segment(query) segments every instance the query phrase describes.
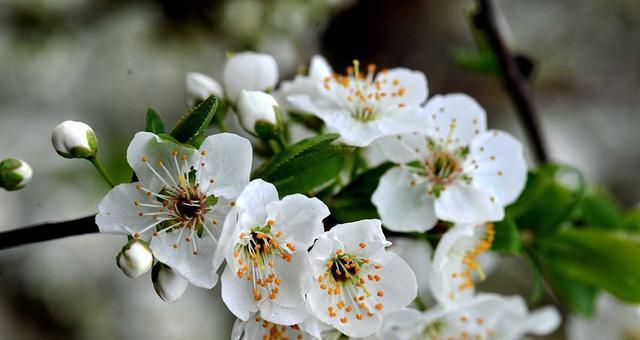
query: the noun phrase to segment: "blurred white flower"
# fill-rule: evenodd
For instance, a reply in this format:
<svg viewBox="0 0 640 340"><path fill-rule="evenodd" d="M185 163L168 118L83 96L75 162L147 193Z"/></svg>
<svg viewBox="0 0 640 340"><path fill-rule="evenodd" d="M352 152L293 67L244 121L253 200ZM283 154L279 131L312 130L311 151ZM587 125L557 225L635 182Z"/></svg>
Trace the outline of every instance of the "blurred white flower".
<svg viewBox="0 0 640 340"><path fill-rule="evenodd" d="M194 285L206 288L212 288L217 282L216 268L212 262L223 222L228 212L234 204L234 200L249 180L252 157L251 145L247 140L236 135L226 133L209 136L198 150L167 140L148 132L138 132L127 150L127 161L134 170L140 182L119 185L112 189L99 205L96 220L101 232L130 235L135 239L151 240L150 245L156 258L176 270Z"/></svg>
<svg viewBox="0 0 640 340"><path fill-rule="evenodd" d="M432 270L432 256L433 252L431 244L427 241L405 237L395 237L388 239L392 244L388 249L401 257L411 268L416 276L418 288L418 297L420 301L425 307L429 307L435 302L431 293L431 289L429 285L429 280Z"/></svg>
<svg viewBox="0 0 640 340"><path fill-rule="evenodd" d="M404 308L399 310L383 315L382 321L382 325L379 331L375 334L365 338L368 340L375 340L379 339L390 340L396 340L423 339L418 336L424 328L425 324L425 319L424 314L414 309L408 308Z"/></svg>
<svg viewBox="0 0 640 340"><path fill-rule="evenodd" d="M117 265L123 272L127 276L131 278L135 278L147 272L152 268L153 262L153 254L147 242L137 239L133 239L127 243L118 254L116 258Z"/></svg>
<svg viewBox="0 0 640 340"><path fill-rule="evenodd" d="M405 307L413 301L417 294L416 277L405 261L394 253L384 249L391 244L385 239L379 220L363 220L357 222L337 225L319 237L310 253L312 262L314 281L308 297L312 312L322 321L329 324L348 336L355 337L367 337L379 331L382 323L382 315Z"/></svg>
<svg viewBox="0 0 640 340"><path fill-rule="evenodd" d="M428 113L430 132L426 134L408 134L385 137L377 143L389 160L401 165L389 170L381 179L378 187L371 198L385 226L394 231L423 231L431 229L439 219L459 223L476 224L504 219L504 206L514 202L525 187L527 170L521 143L506 132L493 130L486 131L486 119L484 110L471 98L460 93L431 98L424 109Z"/></svg>
<svg viewBox="0 0 640 340"><path fill-rule="evenodd" d="M278 67L275 60L271 55L252 52L241 52L233 55L227 61L224 70L224 85L227 97L232 103L236 103L241 94L242 90L265 91L274 89L279 79L278 71Z"/></svg>
<svg viewBox="0 0 640 340"><path fill-rule="evenodd" d="M561 317L554 307L544 307L530 313L523 299L519 296L505 297L495 294L479 294L473 299L467 302L456 309L447 311L439 308L432 309L424 313L424 322L425 326L419 334L415 335L412 339L425 339L429 340L446 339L487 339L518 340L528 333L540 336L551 333L560 325Z"/></svg>
<svg viewBox="0 0 640 340"><path fill-rule="evenodd" d="M591 318L585 318L574 316L570 317L567 328L568 340L574 340L597 339L627 339L631 340L640 338L640 305L629 305L621 302L606 293L602 293L597 298L595 315Z"/></svg>
<svg viewBox="0 0 640 340"><path fill-rule="evenodd" d="M473 298L474 290L474 274L479 275L480 279L484 279L484 272L477 257L486 252L491 248L495 233L492 224L485 225L456 225L445 233L439 242L436 248L430 272L427 281L431 288L431 292L440 305L445 309L454 307Z"/></svg>
<svg viewBox="0 0 640 340"><path fill-rule="evenodd" d="M293 95L288 97L291 103L305 112L309 112L317 116L325 122L330 129L339 132L343 141L348 144L362 147L367 146L377 138L390 135L418 131L425 125L426 118L419 106L428 98L427 81L425 76L422 72L399 68L383 71L377 74L375 65L368 65L366 74L359 71L359 63L354 60L354 67L349 67L346 75L335 75L324 77L322 84L318 85L321 96L316 98L305 95Z"/></svg>
<svg viewBox="0 0 640 340"><path fill-rule="evenodd" d="M241 124L245 130L253 134L256 132L255 127L257 122L262 122L271 124L275 126L277 122L275 109L279 107L275 99L270 95L266 93L258 91L248 91L242 90L241 94L238 101L237 108L239 119Z"/></svg>
<svg viewBox="0 0 640 340"><path fill-rule="evenodd" d="M236 207L230 214L225 223L223 234L220 239L221 247L214 262L222 262L222 257L226 257L227 265L222 275L222 297L228 308L240 319L246 321L250 318L251 313L260 311L260 316L267 321L283 325L295 325L305 320L308 315L305 297L312 280L309 256L307 250L324 230L322 220L329 215L329 210L320 200L299 194L289 195L280 200L275 187L271 184L258 179L248 184L236 201Z"/></svg>
<svg viewBox="0 0 640 340"><path fill-rule="evenodd" d="M238 318L234 324L231 336L231 340L274 340L285 339L298 340L305 339L310 340L321 339L318 322L315 318L311 317L299 324L285 326L276 324L263 319L258 314L254 314L246 322Z"/></svg>
<svg viewBox="0 0 640 340"><path fill-rule="evenodd" d="M168 266L167 266L159 262L153 267L152 274L152 280L154 289L159 297L166 302L172 302L180 299L183 295L188 285L188 281L177 272Z"/></svg>
<svg viewBox="0 0 640 340"><path fill-rule="evenodd" d="M220 100L224 98L224 91L221 85L214 79L205 74L196 72L188 72L186 76L186 83L187 103L189 107L192 107L208 98L209 96L214 95Z"/></svg>
<svg viewBox="0 0 640 340"><path fill-rule="evenodd" d="M51 139L54 148L59 155L66 158L86 158L95 157L97 150L97 139L94 132L89 125L81 122L72 121L68 120L61 123L52 130Z"/></svg>
<svg viewBox="0 0 640 340"><path fill-rule="evenodd" d="M319 99L322 94L320 86L325 78L331 76L332 69L324 57L320 55L314 55L311 60L307 74L300 74L295 76L293 80L283 81L278 89L274 93L280 104L288 111L300 111L304 112L304 109L294 104L289 102L288 97L292 96L306 95L313 101Z"/></svg>
<svg viewBox="0 0 640 340"><path fill-rule="evenodd" d="M0 162L0 187L1 187L9 191L18 190L25 187L32 179L33 171L30 165L23 160L10 158Z"/></svg>

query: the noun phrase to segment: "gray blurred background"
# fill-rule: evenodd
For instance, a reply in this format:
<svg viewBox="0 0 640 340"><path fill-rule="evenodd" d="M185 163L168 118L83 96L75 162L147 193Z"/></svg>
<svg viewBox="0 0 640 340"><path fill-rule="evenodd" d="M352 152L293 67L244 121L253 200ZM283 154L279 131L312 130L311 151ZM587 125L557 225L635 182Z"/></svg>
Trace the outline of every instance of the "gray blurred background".
<svg viewBox="0 0 640 340"><path fill-rule="evenodd" d="M0 190L0 231L40 222L69 219L93 214L100 199L109 189L86 161L62 159L51 149L49 135L51 128L66 119L84 121L93 127L100 141L100 156L120 181L130 177L123 155L133 134L143 128L145 108L154 106L169 124L185 111L184 74L188 71L202 71L220 79L225 52L249 49L272 53L278 61L282 77L289 77L315 53L325 53L338 70L354 58L388 67L403 65L426 72L431 93L468 92L488 110L490 127L505 129L523 139L522 131L509 101L496 79L462 70L451 58L455 48L474 48L467 18L475 3L469 0L428 1L390 0L275 0L183 1L161 0L0 0L0 158L15 157L24 159L34 167L35 178L25 190L9 193ZM576 166L584 172L590 182L610 190L626 207L640 201L639 103L640 77L640 3L634 0L510 0L499 1L503 29L511 47L536 61L534 84L536 102L553 159ZM122 237L94 235L53 241L0 252L0 339L227 339L233 319L219 299L219 290L207 291L190 287L182 300L168 305L155 296L149 275L133 280L126 278L115 265L115 256L125 241ZM529 277L516 271L518 260L506 259L487 284L506 293L528 292Z"/></svg>

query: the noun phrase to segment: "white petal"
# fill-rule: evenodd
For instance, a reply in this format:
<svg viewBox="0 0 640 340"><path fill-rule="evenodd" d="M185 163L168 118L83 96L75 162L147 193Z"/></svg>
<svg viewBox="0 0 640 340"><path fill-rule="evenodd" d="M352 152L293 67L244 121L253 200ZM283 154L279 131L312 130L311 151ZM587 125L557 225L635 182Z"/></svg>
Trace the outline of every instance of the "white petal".
<svg viewBox="0 0 640 340"><path fill-rule="evenodd" d="M407 263L399 256L390 251L386 251L383 256L372 260L382 267L374 272L382 278L380 281L373 281L370 283L372 294L382 291L385 295L377 298L379 302L383 304L385 312L391 311L406 307L417 297L417 284L415 275Z"/></svg>
<svg viewBox="0 0 640 340"><path fill-rule="evenodd" d="M386 239L382 230L380 220L373 219L369 219L343 224L339 224L333 227L325 236L329 238L334 238L340 241L343 245L345 253L365 257L378 252L391 244ZM366 244L365 248L360 248L360 243Z"/></svg>
<svg viewBox="0 0 640 340"><path fill-rule="evenodd" d="M448 94L434 96L428 101L425 107L425 111L432 129L430 134L437 142L442 143L447 141L451 128L452 123L455 123L455 127L452 132L450 141L452 146L465 146L469 144L474 137L486 131L486 114L484 109L472 98L465 94Z"/></svg>
<svg viewBox="0 0 640 340"><path fill-rule="evenodd" d="M255 179L249 183L238 197L236 201L236 205L240 210L240 225L247 228L250 228L264 225L267 220L266 208L268 204L279 200L278 194L276 188L272 184L259 179Z"/></svg>
<svg viewBox="0 0 640 340"><path fill-rule="evenodd" d="M233 236L237 233L238 213L238 208L234 207L229 213L224 221L223 226L219 240L219 245L216 250L213 261L215 268L218 268L222 263L227 255L230 255L232 257L234 242L232 242Z"/></svg>
<svg viewBox="0 0 640 340"><path fill-rule="evenodd" d="M249 182L252 160L252 150L250 142L246 139L237 135L228 133L222 133L207 137L200 147L200 160L198 170L200 190L207 193L228 198L235 198ZM204 163L204 167L200 165Z"/></svg>
<svg viewBox="0 0 640 340"><path fill-rule="evenodd" d="M188 172L191 167L196 164L197 154L195 149L179 145L171 141L164 140L154 134L147 132L137 132L129 146L127 152L127 160L129 164L135 172L140 182L149 190L156 192L164 186L169 186L178 183L178 177ZM167 171L162 168L159 162L162 162ZM182 160L181 157L186 157L186 160ZM177 162L173 159L177 157ZM177 152L176 156L173 155Z"/></svg>
<svg viewBox="0 0 640 340"><path fill-rule="evenodd" d="M132 235L140 232L147 227L160 223L154 216L139 216L139 212L151 212L153 208L146 208L136 207L135 202L150 204L160 204L152 198L149 198L144 191L137 189L138 183L126 183L114 187L104 198L98 206L98 213L96 217L96 223L102 233ZM156 229L151 228L140 236L144 239L149 239L151 232Z"/></svg>
<svg viewBox="0 0 640 340"><path fill-rule="evenodd" d="M469 174L480 186L485 186L493 188L497 199L503 206L507 205L515 201L525 187L527 174L527 166L523 155L522 144L508 133L494 130L495 131L489 131L475 138L472 142L470 148L470 154L467 161L467 165L472 160L476 160L477 168L474 166Z"/></svg>
<svg viewBox="0 0 640 340"><path fill-rule="evenodd" d="M286 307L270 302L260 304L260 314L263 319L279 325L295 325L303 322L309 315L306 306L304 302L297 306L293 307Z"/></svg>
<svg viewBox="0 0 640 340"><path fill-rule="evenodd" d="M418 287L418 296L423 304L428 306L432 305L433 299L428 282L432 269L432 265L431 260L433 251L429 242L422 240L399 237L395 237L390 240L393 244L387 249L397 254L406 262L415 274Z"/></svg>
<svg viewBox="0 0 640 340"><path fill-rule="evenodd" d="M333 71L331 67L327 61L323 56L319 55L314 55L311 59L309 69L309 78L315 81L320 82L326 77L331 76Z"/></svg>
<svg viewBox="0 0 640 340"><path fill-rule="evenodd" d="M229 266L227 266L224 271L221 278L221 292L222 298L228 308L235 316L244 321L247 321L254 312L258 311L258 307L252 293L253 284L252 281L239 279L236 277Z"/></svg>
<svg viewBox="0 0 640 340"><path fill-rule="evenodd" d="M276 256L274 269L276 276L282 280L279 293L272 302L285 307L297 307L305 302L304 297L309 288L312 277L311 265L308 253L302 245L293 243L296 245L297 251L293 252L291 262L286 261L281 258ZM275 320L268 320L277 323L283 323Z"/></svg>
<svg viewBox="0 0 640 340"><path fill-rule="evenodd" d="M182 233L178 230L159 232L158 236L152 238L151 245L154 255L159 261L166 264L174 269L190 282L195 285L200 287L209 289L215 286L218 280L217 269L213 264L213 259L218 242L205 231L201 238L196 235L191 235L191 230L184 228ZM188 237L192 238L190 242L185 239ZM197 253L194 253L197 248Z"/></svg>
<svg viewBox="0 0 640 340"><path fill-rule="evenodd" d="M300 194L293 194L285 197L280 201L270 203L266 208L268 219L275 221L275 223L271 229L283 232L283 239L293 241L299 242L303 245L305 249L310 247L318 236L324 232L323 219L329 215L329 211L326 205L321 201L316 198L309 198Z"/></svg>
<svg viewBox="0 0 640 340"><path fill-rule="evenodd" d="M371 146L379 148L386 157L394 163L405 164L413 161L425 159L430 153L427 147L427 138L417 133L411 133L384 137L377 139Z"/></svg>
<svg viewBox="0 0 640 340"><path fill-rule="evenodd" d="M440 197L435 200L435 211L438 218L442 220L460 223L478 224L490 221L501 221L504 217L504 209L498 201L490 188L478 188L472 185L468 185L464 183L456 183L448 186L441 192Z"/></svg>
<svg viewBox="0 0 640 340"><path fill-rule="evenodd" d="M219 99L224 98L224 91L221 85L217 81L205 74L197 72L188 72L186 76L187 103L189 107L193 107L197 102L202 101L214 94Z"/></svg>
<svg viewBox="0 0 640 340"><path fill-rule="evenodd" d="M391 169L381 177L379 184L372 197L372 202L377 208L379 214L385 226L390 230L406 232L411 231L425 231L430 229L437 223L437 219L434 209L434 202L431 196L427 195L427 188L424 183L416 183L416 179L412 173L405 169L397 167Z"/></svg>
<svg viewBox="0 0 640 340"><path fill-rule="evenodd" d="M278 80L278 68L275 59L270 55L251 52L242 52L234 55L226 62L224 73L224 83L228 98L232 102L236 102L242 90L251 90L262 91L274 88Z"/></svg>
<svg viewBox="0 0 640 340"><path fill-rule="evenodd" d="M404 68L395 68L385 72L379 73L375 80L381 83L380 91L387 94L381 101L383 105L389 105L396 106L401 103L410 106L418 106L425 102L428 95L427 80L424 74L419 71L414 71ZM401 92L395 96L391 94Z"/></svg>
<svg viewBox="0 0 640 340"><path fill-rule="evenodd" d="M543 307L534 311L517 325L513 324L509 325L511 329L516 326L518 327L509 335L513 338L519 338L528 333L540 336L546 335L556 330L560 325L562 319L556 308L552 307Z"/></svg>

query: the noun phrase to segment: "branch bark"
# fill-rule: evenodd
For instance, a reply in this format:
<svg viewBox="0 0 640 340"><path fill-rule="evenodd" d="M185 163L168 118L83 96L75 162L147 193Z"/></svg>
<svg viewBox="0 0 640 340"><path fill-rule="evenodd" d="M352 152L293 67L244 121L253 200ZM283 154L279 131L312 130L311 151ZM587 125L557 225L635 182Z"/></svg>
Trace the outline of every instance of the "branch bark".
<svg viewBox="0 0 640 340"><path fill-rule="evenodd" d="M60 222L39 224L12 230L0 233L0 250L27 244L62 238L66 237L100 232L95 222L95 216L93 215L73 220Z"/></svg>
<svg viewBox="0 0 640 340"><path fill-rule="evenodd" d="M509 50L500 33L496 18L494 0L478 0L479 6L479 11L476 15L476 24L478 28L485 32L502 70L504 86L518 112L523 125L531 142L536 160L540 163L545 163L549 161L549 158L545 141L540 125L538 114L532 100L531 90L526 79L522 74L517 64L514 56Z"/></svg>

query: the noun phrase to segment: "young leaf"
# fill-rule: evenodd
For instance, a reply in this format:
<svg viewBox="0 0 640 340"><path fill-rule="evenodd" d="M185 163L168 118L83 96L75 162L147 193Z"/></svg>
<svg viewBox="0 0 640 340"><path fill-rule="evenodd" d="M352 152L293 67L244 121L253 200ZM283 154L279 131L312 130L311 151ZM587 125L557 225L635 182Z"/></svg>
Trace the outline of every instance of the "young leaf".
<svg viewBox="0 0 640 340"><path fill-rule="evenodd" d="M204 101L192 109L180 118L176 125L171 132L170 135L180 142L190 144L198 148L204 137L204 134L211 121L216 110L218 101L215 96L210 96Z"/></svg>
<svg viewBox="0 0 640 340"><path fill-rule="evenodd" d="M152 108L148 108L146 112L145 129L146 132L151 132L155 134L165 133L165 129L164 124L161 118L157 112Z"/></svg>
<svg viewBox="0 0 640 340"><path fill-rule="evenodd" d="M623 228L624 226L622 209L615 204L611 199L603 193L594 193L585 197L580 206L581 214L584 223L587 225L599 228Z"/></svg>

